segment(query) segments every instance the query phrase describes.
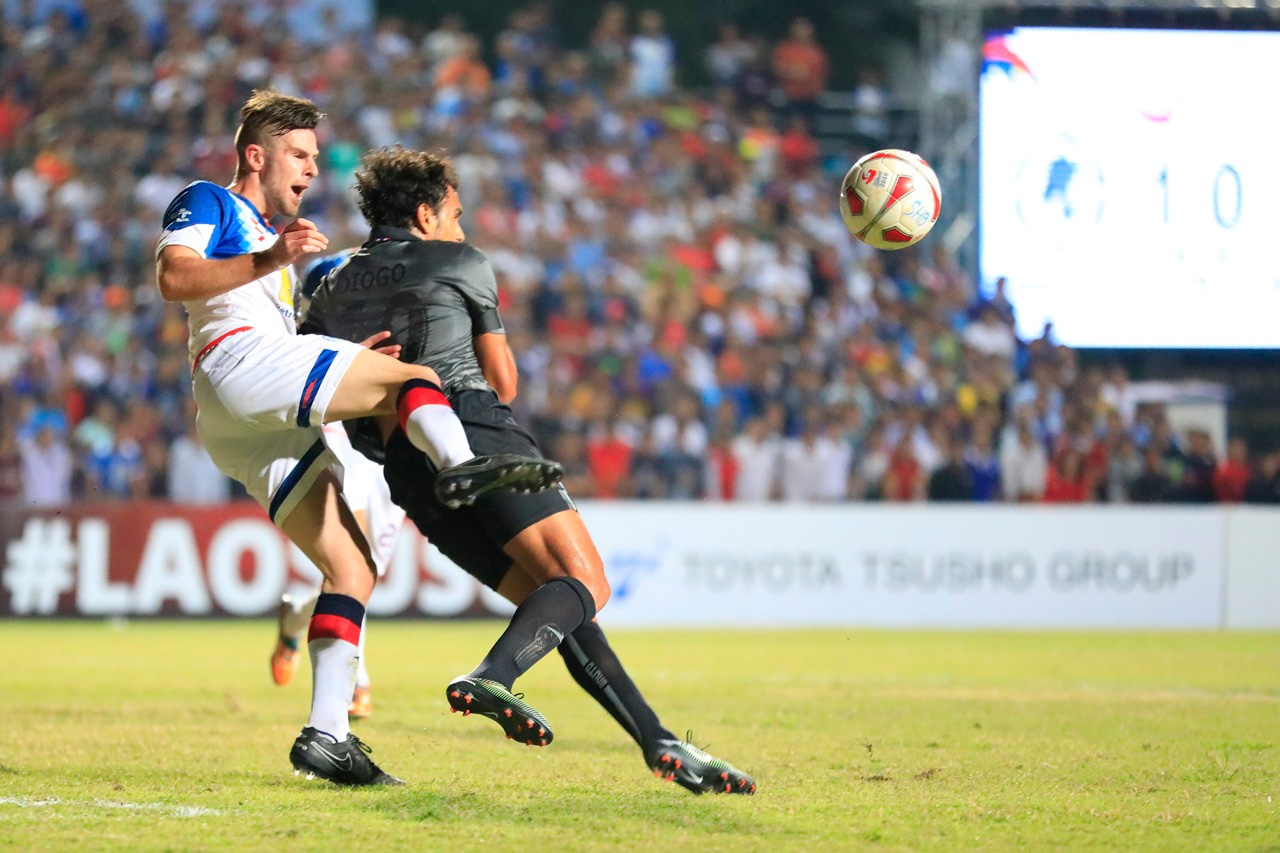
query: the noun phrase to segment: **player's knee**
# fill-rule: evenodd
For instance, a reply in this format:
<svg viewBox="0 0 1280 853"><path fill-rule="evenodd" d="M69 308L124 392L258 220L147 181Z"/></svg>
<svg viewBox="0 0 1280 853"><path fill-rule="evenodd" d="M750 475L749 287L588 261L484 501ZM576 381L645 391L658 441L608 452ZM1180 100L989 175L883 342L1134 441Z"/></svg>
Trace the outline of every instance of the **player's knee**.
<svg viewBox="0 0 1280 853"><path fill-rule="evenodd" d="M609 599L611 594L611 588L602 570L593 577L594 583L588 584L588 588L591 592L596 604L596 612L602 610Z"/></svg>
<svg viewBox="0 0 1280 853"><path fill-rule="evenodd" d="M564 576L550 579L547 584L565 584L576 593L582 604L585 622L593 620L608 597L607 584L603 594L603 598L599 598L600 591L587 583L588 579L571 576Z"/></svg>
<svg viewBox="0 0 1280 853"><path fill-rule="evenodd" d="M421 365L411 365L413 373L411 378L424 380L430 382L438 387L442 387L439 375L432 368Z"/></svg>
<svg viewBox="0 0 1280 853"><path fill-rule="evenodd" d="M348 558L337 558L325 562L329 563L320 567L330 587L330 591L350 596L364 603L368 600L376 582L376 570L368 560L352 556Z"/></svg>
<svg viewBox="0 0 1280 853"><path fill-rule="evenodd" d="M610 598L611 590L601 562L594 560L588 572L582 573L577 576L587 589L594 600L596 612L602 610Z"/></svg>

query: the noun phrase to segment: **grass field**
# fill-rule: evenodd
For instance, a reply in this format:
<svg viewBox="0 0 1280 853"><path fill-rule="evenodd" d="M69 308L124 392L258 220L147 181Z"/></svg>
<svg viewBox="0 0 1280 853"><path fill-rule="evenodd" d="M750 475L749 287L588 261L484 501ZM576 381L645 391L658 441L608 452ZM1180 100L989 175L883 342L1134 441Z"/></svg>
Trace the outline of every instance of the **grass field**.
<svg viewBox="0 0 1280 853"><path fill-rule="evenodd" d="M761 792L755 797L695 797L648 774L637 748L571 680L554 654L518 684L556 726L557 741L544 751L515 746L488 720L450 716L442 694L446 680L477 662L499 630L498 623L380 623L367 641L376 714L357 728L384 767L410 782L402 789L340 790L293 777L285 755L307 712L309 670L287 689L270 684L266 662L274 633L268 623L8 623L0 625L5 660L0 703L0 845L22 847L476 849L491 843L530 849L722 849L1119 848L1280 849L1280 635L852 632L618 632L613 644L668 725L757 776Z"/></svg>

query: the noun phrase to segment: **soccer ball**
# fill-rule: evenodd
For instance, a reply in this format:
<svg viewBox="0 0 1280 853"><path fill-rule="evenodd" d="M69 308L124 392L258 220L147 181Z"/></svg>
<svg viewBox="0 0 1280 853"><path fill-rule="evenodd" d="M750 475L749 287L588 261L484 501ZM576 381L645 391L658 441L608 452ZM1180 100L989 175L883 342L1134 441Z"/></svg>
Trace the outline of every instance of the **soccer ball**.
<svg viewBox="0 0 1280 853"><path fill-rule="evenodd" d="M931 230L940 212L941 192L935 172L922 158L908 151L893 149L874 151L858 160L844 177L841 188L840 209L846 225L855 237L876 248L889 250L900 249L915 244Z"/></svg>

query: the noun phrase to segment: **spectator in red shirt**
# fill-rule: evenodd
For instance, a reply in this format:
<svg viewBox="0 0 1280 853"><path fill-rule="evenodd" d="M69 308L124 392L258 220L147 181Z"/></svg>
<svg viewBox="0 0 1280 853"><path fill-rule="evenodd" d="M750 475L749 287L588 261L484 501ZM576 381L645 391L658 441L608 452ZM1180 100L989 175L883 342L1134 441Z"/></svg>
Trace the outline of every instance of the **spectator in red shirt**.
<svg viewBox="0 0 1280 853"><path fill-rule="evenodd" d="M13 141L18 130L28 119L30 112L27 107L15 98L12 87L7 86L0 93L0 143L7 145Z"/></svg>
<svg viewBox="0 0 1280 853"><path fill-rule="evenodd" d="M807 115L812 113L818 96L825 88L828 75L828 62L825 50L814 40L814 27L807 18L797 18L791 23L790 36L775 48L772 58L772 67L790 106Z"/></svg>
<svg viewBox="0 0 1280 853"><path fill-rule="evenodd" d="M586 446L587 466L596 488L595 498L616 498L625 495L632 457L632 448L606 423L600 422L594 425Z"/></svg>
<svg viewBox="0 0 1280 853"><path fill-rule="evenodd" d="M924 469L914 456L911 435L905 435L899 442L891 458L888 470L884 477L883 496L886 501L908 502L924 499L926 479Z"/></svg>
<svg viewBox="0 0 1280 853"><path fill-rule="evenodd" d="M739 461L733 450L734 437L731 431L719 432L712 440L708 454L705 495L708 499L725 501L733 499L736 493L739 470Z"/></svg>
<svg viewBox="0 0 1280 853"><path fill-rule="evenodd" d="M488 68L480 58L481 48L479 40L473 36L468 36L460 53L443 61L436 70L435 85L439 89L456 88L463 94L477 100L483 99L488 93L491 85L491 75Z"/></svg>
<svg viewBox="0 0 1280 853"><path fill-rule="evenodd" d="M1083 455L1076 448L1067 448L1058 457L1054 464L1050 466L1047 476L1043 500L1047 503L1082 503L1088 500L1091 492L1090 479L1086 474Z"/></svg>
<svg viewBox="0 0 1280 853"><path fill-rule="evenodd" d="M1214 472L1212 482L1214 499L1219 502L1236 503L1243 502L1251 473L1248 461L1248 449L1244 439L1238 437L1229 440L1227 458L1219 464Z"/></svg>
<svg viewBox="0 0 1280 853"><path fill-rule="evenodd" d="M802 117L796 116L791 121L786 131L779 140L779 151L788 176L795 178L805 175L818 160L819 150L816 139L808 132L806 123Z"/></svg>

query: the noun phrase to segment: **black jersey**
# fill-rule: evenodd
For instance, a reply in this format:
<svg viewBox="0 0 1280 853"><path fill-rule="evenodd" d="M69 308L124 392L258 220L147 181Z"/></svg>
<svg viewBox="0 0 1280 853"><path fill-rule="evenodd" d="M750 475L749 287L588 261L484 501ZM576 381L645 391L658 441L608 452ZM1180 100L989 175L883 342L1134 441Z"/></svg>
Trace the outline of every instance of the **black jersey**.
<svg viewBox="0 0 1280 853"><path fill-rule="evenodd" d="M502 330L496 282L491 265L482 253L468 244L420 239L404 228L374 227L369 240L349 260L329 273L314 294L299 334L322 334L358 343L378 331L389 330L393 336L385 343L401 345L400 360L430 367L439 375L446 396L466 390L489 390L474 349L473 336ZM356 437L377 434L364 425L355 430L349 429L358 450L380 462L381 451Z"/></svg>
<svg viewBox="0 0 1280 853"><path fill-rule="evenodd" d="M393 332L389 342L402 346L400 360L431 367L440 377L445 394L489 388L474 351L473 336L504 331L498 311L497 287L491 265L482 253L468 244L419 239L405 229L377 227L369 239L348 261L329 273L313 295L312 302L299 333L318 333L357 342L382 329Z"/></svg>

